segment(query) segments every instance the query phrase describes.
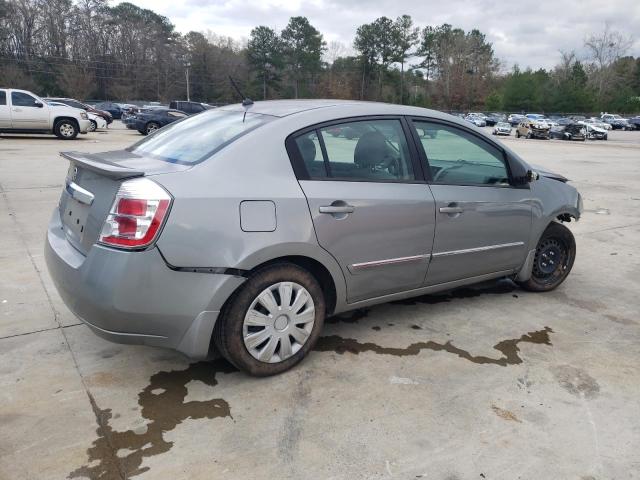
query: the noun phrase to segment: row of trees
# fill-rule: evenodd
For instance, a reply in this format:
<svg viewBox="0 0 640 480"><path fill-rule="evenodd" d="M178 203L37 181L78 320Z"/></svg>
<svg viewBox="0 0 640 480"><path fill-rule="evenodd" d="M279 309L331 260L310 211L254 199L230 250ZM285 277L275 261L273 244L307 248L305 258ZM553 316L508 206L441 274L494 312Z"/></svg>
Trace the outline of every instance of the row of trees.
<svg viewBox="0 0 640 480"><path fill-rule="evenodd" d="M573 52L563 54L561 63L551 70L522 70L517 67L505 74L487 37L477 29L466 31L448 24L418 28L408 14L394 19L383 17L357 27L351 49L337 42L326 43L321 33L304 17L292 17L281 32L264 25L254 28L246 42L205 32L178 33L168 18L126 2L111 7L107 0L0 0L0 84L30 89L42 94L105 99L166 101L183 97L212 102L237 101L227 76L232 75L250 97L259 99L317 97L363 99L420 105L449 110L538 110L563 112L592 111L640 111L640 59L626 56L632 42L607 26L602 33L585 39L586 57L579 60Z"/></svg>

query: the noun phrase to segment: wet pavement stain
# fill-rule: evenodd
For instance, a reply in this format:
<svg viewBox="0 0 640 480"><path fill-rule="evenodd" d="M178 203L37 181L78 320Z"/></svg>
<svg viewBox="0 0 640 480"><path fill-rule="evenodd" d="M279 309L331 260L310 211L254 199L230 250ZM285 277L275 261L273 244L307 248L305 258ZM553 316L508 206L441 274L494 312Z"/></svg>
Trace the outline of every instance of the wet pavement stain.
<svg viewBox="0 0 640 480"><path fill-rule="evenodd" d="M111 409L100 409L90 392L89 399L98 423L97 433L98 437L87 451L88 461L85 465L71 472L67 478L114 479L126 479L146 472L150 467L141 467L145 458L164 453L171 449L174 443L164 440L164 433L171 431L186 419L211 419L223 417L231 417L230 406L225 400L220 398L203 401L184 401L188 394L187 384L196 379L212 387L218 384L216 373L229 373L238 371L228 363L222 360L211 362L200 362L189 365L185 370L162 371L155 374L150 378L150 383L137 395L142 417L146 420L146 431L139 433L133 430L116 431L108 424L112 417ZM117 456L120 449L127 453L123 456Z"/></svg>
<svg viewBox="0 0 640 480"><path fill-rule="evenodd" d="M552 345L549 335L553 331L549 326L544 329L527 333L516 339L505 339L492 347L503 354L501 358L493 358L485 356L475 356L464 350L453 345L451 341L442 344L432 341L414 343L405 348L391 347L383 347L372 342L361 343L354 339L346 338L335 335L320 337L313 350L326 352L331 351L339 354L350 353L357 355L361 353L369 352L381 355L389 355L401 357L418 355L422 350L445 351L476 364L491 364L501 366L514 365L522 363L519 353L519 343L526 343Z"/></svg>
<svg viewBox="0 0 640 480"><path fill-rule="evenodd" d="M509 421L513 421L518 423L522 423L522 421L512 412L508 410L500 408L495 405L491 405L491 408L497 416L505 420Z"/></svg>
<svg viewBox="0 0 640 480"><path fill-rule="evenodd" d="M456 299L461 299L474 298L488 294L504 294L513 292L518 288L516 284L509 280L500 280L485 283L472 287L466 287L439 294L424 295L391 302L392 304L415 305L419 303L428 304L433 304L446 303Z"/></svg>

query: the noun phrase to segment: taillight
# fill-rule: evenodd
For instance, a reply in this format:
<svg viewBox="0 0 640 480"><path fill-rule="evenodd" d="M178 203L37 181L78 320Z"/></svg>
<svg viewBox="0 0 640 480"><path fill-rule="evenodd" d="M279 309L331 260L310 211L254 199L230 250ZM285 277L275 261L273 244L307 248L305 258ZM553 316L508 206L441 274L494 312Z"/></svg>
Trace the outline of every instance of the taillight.
<svg viewBox="0 0 640 480"><path fill-rule="evenodd" d="M117 193L113 204L103 226L98 243L130 249L145 247L154 242L165 219L172 201L171 196L161 187L157 183L145 178L137 178L123 182Z"/></svg>

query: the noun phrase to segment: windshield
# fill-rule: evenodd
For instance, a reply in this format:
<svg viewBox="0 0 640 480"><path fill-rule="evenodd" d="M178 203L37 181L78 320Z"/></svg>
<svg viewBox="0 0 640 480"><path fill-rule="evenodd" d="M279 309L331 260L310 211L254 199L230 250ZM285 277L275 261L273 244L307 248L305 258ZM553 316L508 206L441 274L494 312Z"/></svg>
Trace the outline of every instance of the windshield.
<svg viewBox="0 0 640 480"><path fill-rule="evenodd" d="M134 153L149 156L174 163L189 164L198 163L250 131L270 121L275 118L267 115L253 114L244 112L217 110L209 110L202 113L171 124L132 146L128 150Z"/></svg>

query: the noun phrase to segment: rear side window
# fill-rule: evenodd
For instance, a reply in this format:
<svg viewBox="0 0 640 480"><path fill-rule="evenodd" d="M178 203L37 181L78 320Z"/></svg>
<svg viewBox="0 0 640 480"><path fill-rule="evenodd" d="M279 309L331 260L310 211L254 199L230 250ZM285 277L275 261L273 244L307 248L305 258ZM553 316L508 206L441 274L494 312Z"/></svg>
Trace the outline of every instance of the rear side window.
<svg viewBox="0 0 640 480"><path fill-rule="evenodd" d="M6 92L4 91L0 91L0 105L5 105L7 104L6 99Z"/></svg>
<svg viewBox="0 0 640 480"><path fill-rule="evenodd" d="M379 182L398 182L415 180L415 176L408 144L400 121L395 119L382 119L343 123L321 128L310 133L306 133L296 138L295 143L309 178L314 179L328 178L337 180Z"/></svg>
<svg viewBox="0 0 640 480"><path fill-rule="evenodd" d="M428 167L432 183L455 185L490 185L501 186L509 184L509 177L505 159L502 151L489 143L462 129L442 124L419 121L413 121L414 126L428 160Z"/></svg>
<svg viewBox="0 0 640 480"><path fill-rule="evenodd" d="M22 92L12 92L11 94L12 106L31 107L35 107L36 99L32 96Z"/></svg>
<svg viewBox="0 0 640 480"><path fill-rule="evenodd" d="M133 153L149 156L174 163L189 164L194 164L204 160L214 153L252 130L270 121L275 117L264 115L234 111L210 110L201 114L174 122L127 149Z"/></svg>

